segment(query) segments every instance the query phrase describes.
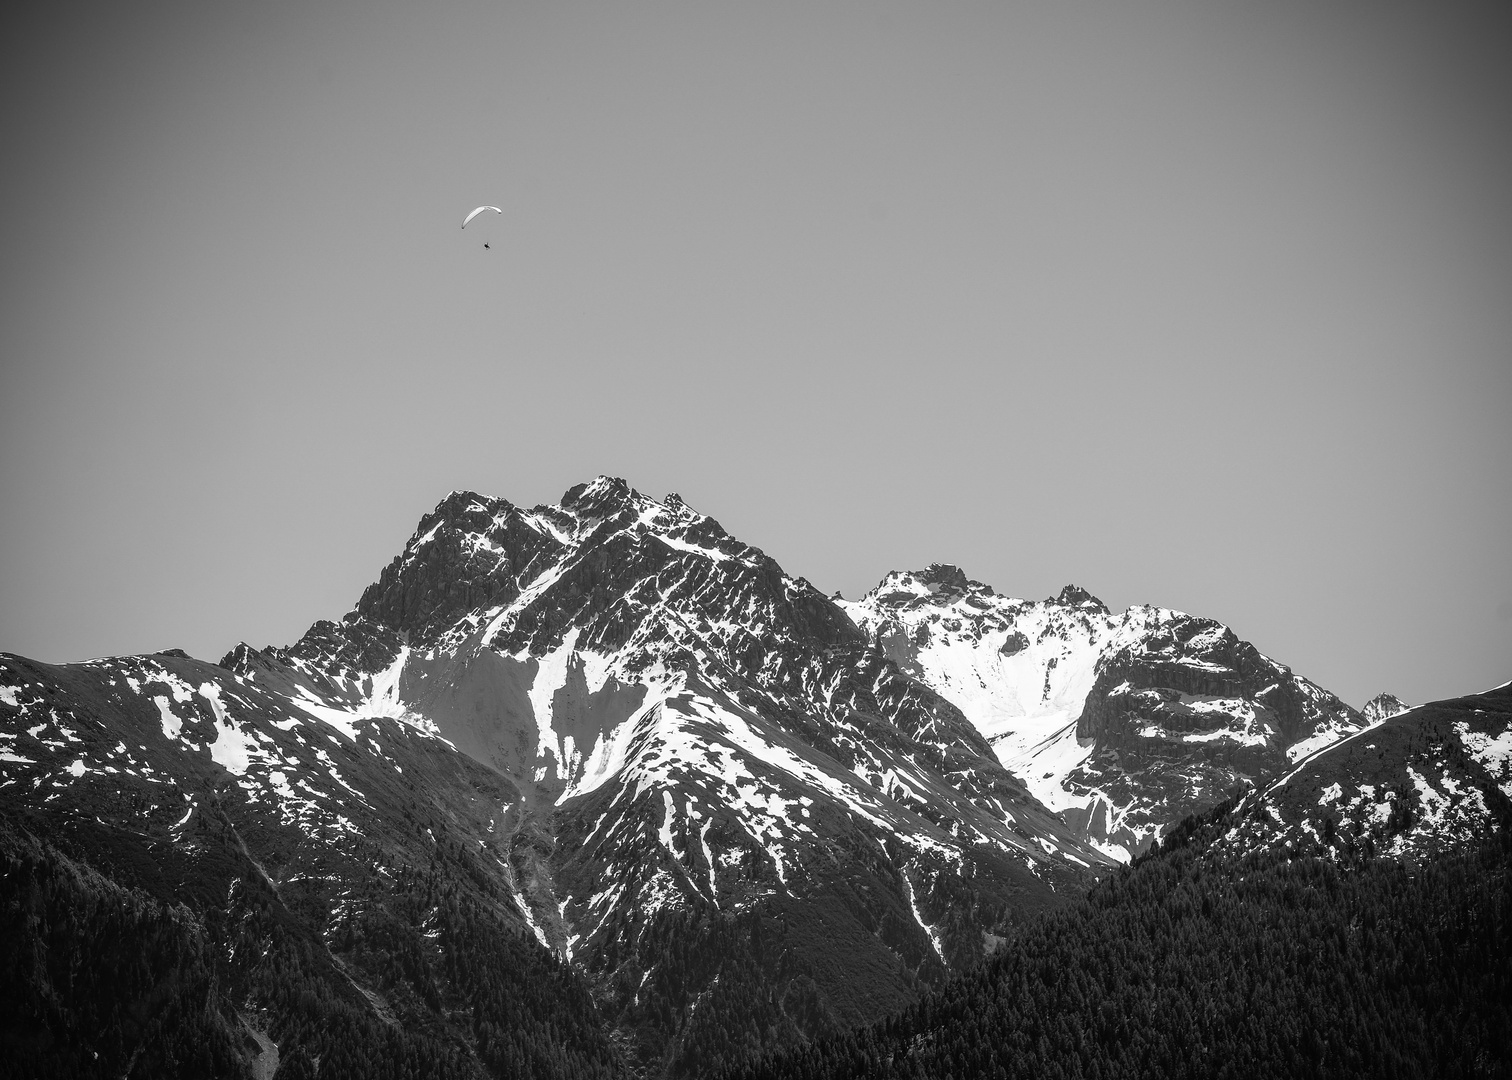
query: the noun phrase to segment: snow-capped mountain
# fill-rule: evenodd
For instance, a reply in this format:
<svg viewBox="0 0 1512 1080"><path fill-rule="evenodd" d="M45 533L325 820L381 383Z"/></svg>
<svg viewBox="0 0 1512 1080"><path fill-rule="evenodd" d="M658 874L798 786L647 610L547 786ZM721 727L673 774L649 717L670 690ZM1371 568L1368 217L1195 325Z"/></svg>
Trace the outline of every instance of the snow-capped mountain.
<svg viewBox="0 0 1512 1080"><path fill-rule="evenodd" d="M544 942L594 969L662 912L739 912L759 903L789 905L797 895L828 890L850 914L833 931L873 937L899 991L913 974L979 955L995 924L954 910L1034 906L1085 883L1106 862L1025 792L951 703L904 676L819 592L672 496L660 504L611 479L602 478L568 492L560 505L521 510L502 500L456 492L422 522L414 538L341 624L319 624L285 655L231 658L248 679L268 680L258 666L286 664L340 709L396 708L422 716L459 749L521 783L524 815L549 818L560 843L548 887L527 898Z"/></svg>
<svg viewBox="0 0 1512 1080"><path fill-rule="evenodd" d="M65 817L80 810L178 852L200 806L213 805L239 839L233 849L275 893L326 880L320 936L338 962L350 921L389 877L400 878L455 843L500 926L511 920L589 979L631 1062L696 1072L727 1043L730 1012L758 1010L764 1039L832 1030L906 1004L919 984L976 961L1026 916L1074 897L1112 864L1028 792L955 705L904 673L829 599L676 498L657 502L603 477L569 491L559 505L524 510L500 499L455 492L424 518L408 545L340 623L320 622L288 650L237 647L216 668L182 657L119 658L59 669L8 661L0 786ZM440 916L422 906L415 916L420 956L442 948L423 936ZM437 753L458 773L438 789L424 763ZM130 775L131 800L117 806L96 791ZM72 711L54 733L55 701Z"/></svg>
<svg viewBox="0 0 1512 1080"><path fill-rule="evenodd" d="M1073 585L1043 602L1004 597L953 566L936 564L919 572L892 572L864 598L841 606L900 668L956 705L991 745L999 760L1045 805L1061 813L1084 839L1122 860L1147 847L1169 824L1213 806L1240 782L1262 783L1317 748L1363 728L1367 721L1340 700L1261 653L1220 623L1164 608L1140 606L1115 614L1090 593Z"/></svg>
<svg viewBox="0 0 1512 1080"><path fill-rule="evenodd" d="M1488 692L1428 704L1393 714L1383 722L1320 750L1266 786L1245 796L1232 816L1235 823L1223 840L1225 850L1244 852L1281 846L1297 851L1320 851L1341 859L1384 857L1418 860L1512 827L1512 688L1512 683Z"/></svg>

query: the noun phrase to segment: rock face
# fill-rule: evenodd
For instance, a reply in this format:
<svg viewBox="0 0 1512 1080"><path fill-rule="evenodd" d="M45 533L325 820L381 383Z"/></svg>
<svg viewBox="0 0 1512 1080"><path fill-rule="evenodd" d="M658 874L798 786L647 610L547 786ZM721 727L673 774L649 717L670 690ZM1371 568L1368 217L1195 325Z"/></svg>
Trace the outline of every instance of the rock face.
<svg viewBox="0 0 1512 1080"><path fill-rule="evenodd" d="M1264 783L1301 757L1364 726L1366 720L1332 695L1268 658L1219 622L1143 605L1115 614L1087 590L1069 584L1055 597L1039 602L1004 597L952 566L934 565L918 572L891 573L868 595L844 606L852 618L903 671L957 705L993 747L998 757L1044 804L1060 812L1086 841L1123 860L1147 847L1163 829L1186 815L1208 809L1241 783Z"/></svg>

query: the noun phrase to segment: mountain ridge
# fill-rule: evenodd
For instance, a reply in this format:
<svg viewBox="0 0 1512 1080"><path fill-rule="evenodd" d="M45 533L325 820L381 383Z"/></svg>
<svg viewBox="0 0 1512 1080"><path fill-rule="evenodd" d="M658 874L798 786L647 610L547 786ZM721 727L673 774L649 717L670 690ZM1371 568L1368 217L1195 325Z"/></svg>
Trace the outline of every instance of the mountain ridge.
<svg viewBox="0 0 1512 1080"><path fill-rule="evenodd" d="M77 825L81 809L119 829L123 864L203 877L202 903L251 877L300 924L326 975L359 989L373 1016L445 1035L465 1058L485 1051L446 1011L471 992L436 887L470 898L490 938L514 934L580 979L622 1063L647 1075L691 1075L764 1046L800 1042L878 1017L980 961L1041 913L1060 909L1186 814L1218 802L1235 783L1269 781L1308 747L1361 729L1361 716L1211 620L1146 606L1116 614L1078 585L1040 602L1002 597L949 564L893 573L857 602L828 597L675 496L653 501L617 478L601 477L533 509L464 490L445 496L340 620L320 620L289 647L233 647L216 666L169 653L52 667L0 657L0 800L54 837ZM270 1029L281 1045L306 1045L283 1013ZM193 830L204 807L215 806L213 843ZM406 956L399 983L373 958ZM375 950L362 928L381 925L387 944ZM382 881L412 882L385 901ZM123 784L124 804L103 791Z"/></svg>

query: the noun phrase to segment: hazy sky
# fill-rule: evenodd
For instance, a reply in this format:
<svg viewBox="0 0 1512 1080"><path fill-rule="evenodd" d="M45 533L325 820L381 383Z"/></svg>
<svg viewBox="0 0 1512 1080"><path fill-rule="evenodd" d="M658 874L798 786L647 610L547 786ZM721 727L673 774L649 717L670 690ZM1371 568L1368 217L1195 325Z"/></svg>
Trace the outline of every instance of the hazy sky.
<svg viewBox="0 0 1512 1080"><path fill-rule="evenodd" d="M1445 2L664 3L658 2L451 4L47 4L0 30L0 648L51 661L177 647L213 659L237 642L292 643L315 618L340 617L448 490L468 487L532 506L602 472L658 497L672 490L822 589L856 597L889 570L948 560L1010 595L1042 597L1076 581L1118 608L1147 601L1214 617L1355 705L1384 688L1415 702L1490 687L1512 674L1512 6ZM506 208L485 238L460 218L484 201Z"/></svg>

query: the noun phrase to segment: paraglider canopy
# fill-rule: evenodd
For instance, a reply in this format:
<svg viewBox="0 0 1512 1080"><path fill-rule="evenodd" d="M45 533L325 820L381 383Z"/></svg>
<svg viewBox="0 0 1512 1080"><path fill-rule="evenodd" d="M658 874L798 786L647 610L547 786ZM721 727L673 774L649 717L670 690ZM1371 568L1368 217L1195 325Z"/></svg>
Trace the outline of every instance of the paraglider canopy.
<svg viewBox="0 0 1512 1080"><path fill-rule="evenodd" d="M462 224L463 228L477 216L487 210L491 210L502 215L503 210L499 207L488 205L478 207L470 212L465 218Z"/></svg>

